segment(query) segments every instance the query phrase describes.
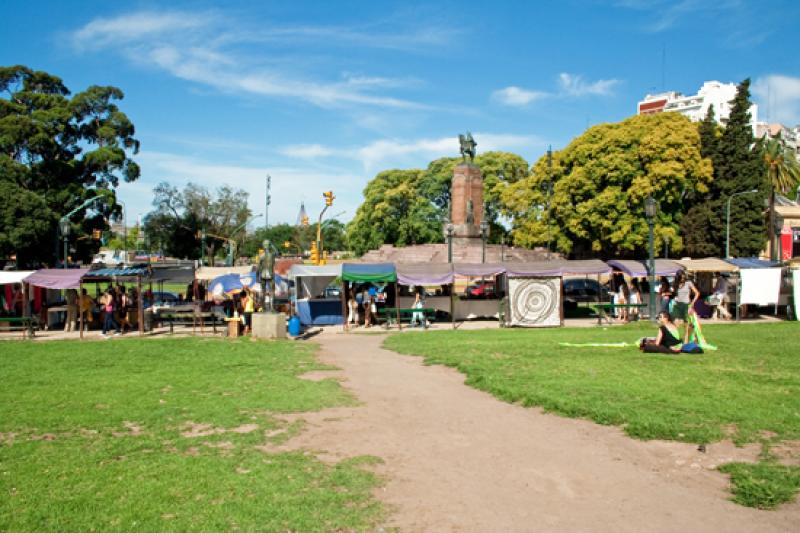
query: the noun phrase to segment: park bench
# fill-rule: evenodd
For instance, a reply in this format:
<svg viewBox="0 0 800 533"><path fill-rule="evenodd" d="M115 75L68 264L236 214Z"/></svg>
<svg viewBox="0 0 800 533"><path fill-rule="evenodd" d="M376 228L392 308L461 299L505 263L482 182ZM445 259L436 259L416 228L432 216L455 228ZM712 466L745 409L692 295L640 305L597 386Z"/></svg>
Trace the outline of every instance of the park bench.
<svg viewBox="0 0 800 533"><path fill-rule="evenodd" d="M434 318L436 313L436 308L393 308L387 307L382 310L385 322L383 326L387 329L396 323L398 315L400 318L401 323L406 318L410 323L415 313L421 313L423 316L422 326L426 329L429 318Z"/></svg>
<svg viewBox="0 0 800 533"><path fill-rule="evenodd" d="M598 317L598 325L602 325L604 319L608 324L612 324L614 311L618 309L638 309L642 310L647 309L648 304L625 304L603 303L596 303L589 306L594 309Z"/></svg>
<svg viewBox="0 0 800 533"><path fill-rule="evenodd" d="M161 324L168 321L170 328L170 334L174 333L174 326L175 322L186 325L192 324L194 334L195 331L199 324L202 334L206 321L210 321L212 326L213 332L217 334L217 324L223 321L213 312L203 312L187 310L182 311L178 310L164 310L159 312L154 319Z"/></svg>
<svg viewBox="0 0 800 533"><path fill-rule="evenodd" d="M6 331L10 332L15 331L21 331L23 339L27 335L33 337L37 328L38 330L39 321L37 317L0 317L0 331Z"/></svg>

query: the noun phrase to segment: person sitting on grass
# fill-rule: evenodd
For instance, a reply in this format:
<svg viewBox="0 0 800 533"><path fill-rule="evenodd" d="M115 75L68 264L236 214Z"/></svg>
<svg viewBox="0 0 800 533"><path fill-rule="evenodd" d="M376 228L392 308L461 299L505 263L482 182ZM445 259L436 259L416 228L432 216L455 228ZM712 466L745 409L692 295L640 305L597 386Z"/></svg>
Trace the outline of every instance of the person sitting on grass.
<svg viewBox="0 0 800 533"><path fill-rule="evenodd" d="M640 345L640 350L646 353L667 353L676 354L681 352L682 345L680 332L667 311L661 311L657 316L657 321L659 325L659 330L655 339L643 339Z"/></svg>

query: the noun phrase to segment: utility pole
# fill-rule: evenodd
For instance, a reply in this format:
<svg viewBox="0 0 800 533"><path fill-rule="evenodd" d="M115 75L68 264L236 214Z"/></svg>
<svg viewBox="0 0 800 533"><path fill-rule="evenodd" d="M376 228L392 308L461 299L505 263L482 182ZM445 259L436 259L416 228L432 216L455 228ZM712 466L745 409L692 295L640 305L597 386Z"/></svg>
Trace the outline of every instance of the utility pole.
<svg viewBox="0 0 800 533"><path fill-rule="evenodd" d="M550 144L547 153L548 174L547 189L547 214L546 218L548 243L547 244L547 259L551 260L551 241L550 218L550 205L553 185L552 182L552 149Z"/></svg>
<svg viewBox="0 0 800 533"><path fill-rule="evenodd" d="M268 174L266 177L266 185L265 208L265 214L264 212L265 220L265 228L269 228L268 215L269 207L271 203L271 176Z"/></svg>

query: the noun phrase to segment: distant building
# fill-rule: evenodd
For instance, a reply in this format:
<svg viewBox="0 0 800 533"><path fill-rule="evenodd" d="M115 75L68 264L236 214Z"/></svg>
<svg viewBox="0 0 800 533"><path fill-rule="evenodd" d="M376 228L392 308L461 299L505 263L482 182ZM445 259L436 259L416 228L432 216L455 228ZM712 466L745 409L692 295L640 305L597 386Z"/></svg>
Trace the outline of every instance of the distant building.
<svg viewBox="0 0 800 533"><path fill-rule="evenodd" d="M793 128L789 128L779 123L758 122L756 126L756 138L771 138L775 139L779 138L794 152L796 157L800 160L800 125Z"/></svg>
<svg viewBox="0 0 800 533"><path fill-rule="evenodd" d="M637 114L641 115L665 112L679 112L694 121L702 121L705 117L710 106L714 108L715 120L723 125L727 123L731 109L731 101L735 98L737 87L734 83L725 84L718 81L709 81L704 83L697 94L689 96L673 91L646 95L644 99L638 103ZM756 104L752 104L750 109L751 119L751 125L755 134L757 120L758 108Z"/></svg>

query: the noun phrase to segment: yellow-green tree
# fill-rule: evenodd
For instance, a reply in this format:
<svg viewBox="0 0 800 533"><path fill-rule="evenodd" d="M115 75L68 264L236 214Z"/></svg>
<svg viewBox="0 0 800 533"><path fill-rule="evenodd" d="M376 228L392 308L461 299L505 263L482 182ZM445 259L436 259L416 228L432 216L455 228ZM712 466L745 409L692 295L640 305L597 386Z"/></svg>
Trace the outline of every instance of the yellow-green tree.
<svg viewBox="0 0 800 533"><path fill-rule="evenodd" d="M673 252L679 252L684 247L679 231L679 221L685 211L684 198L691 192L706 192L712 179L712 162L701 155L697 125L678 113L663 113L656 115L633 117L621 122L592 127L562 150L552 154L552 176L545 155L535 163L530 176L506 186L501 195L502 212L513 220L512 235L516 245L527 247L541 246L552 240L557 251L577 257L644 257L647 251L648 227L644 211L645 199L651 194L658 203L659 209L655 224L656 250L663 249L665 239Z"/></svg>

